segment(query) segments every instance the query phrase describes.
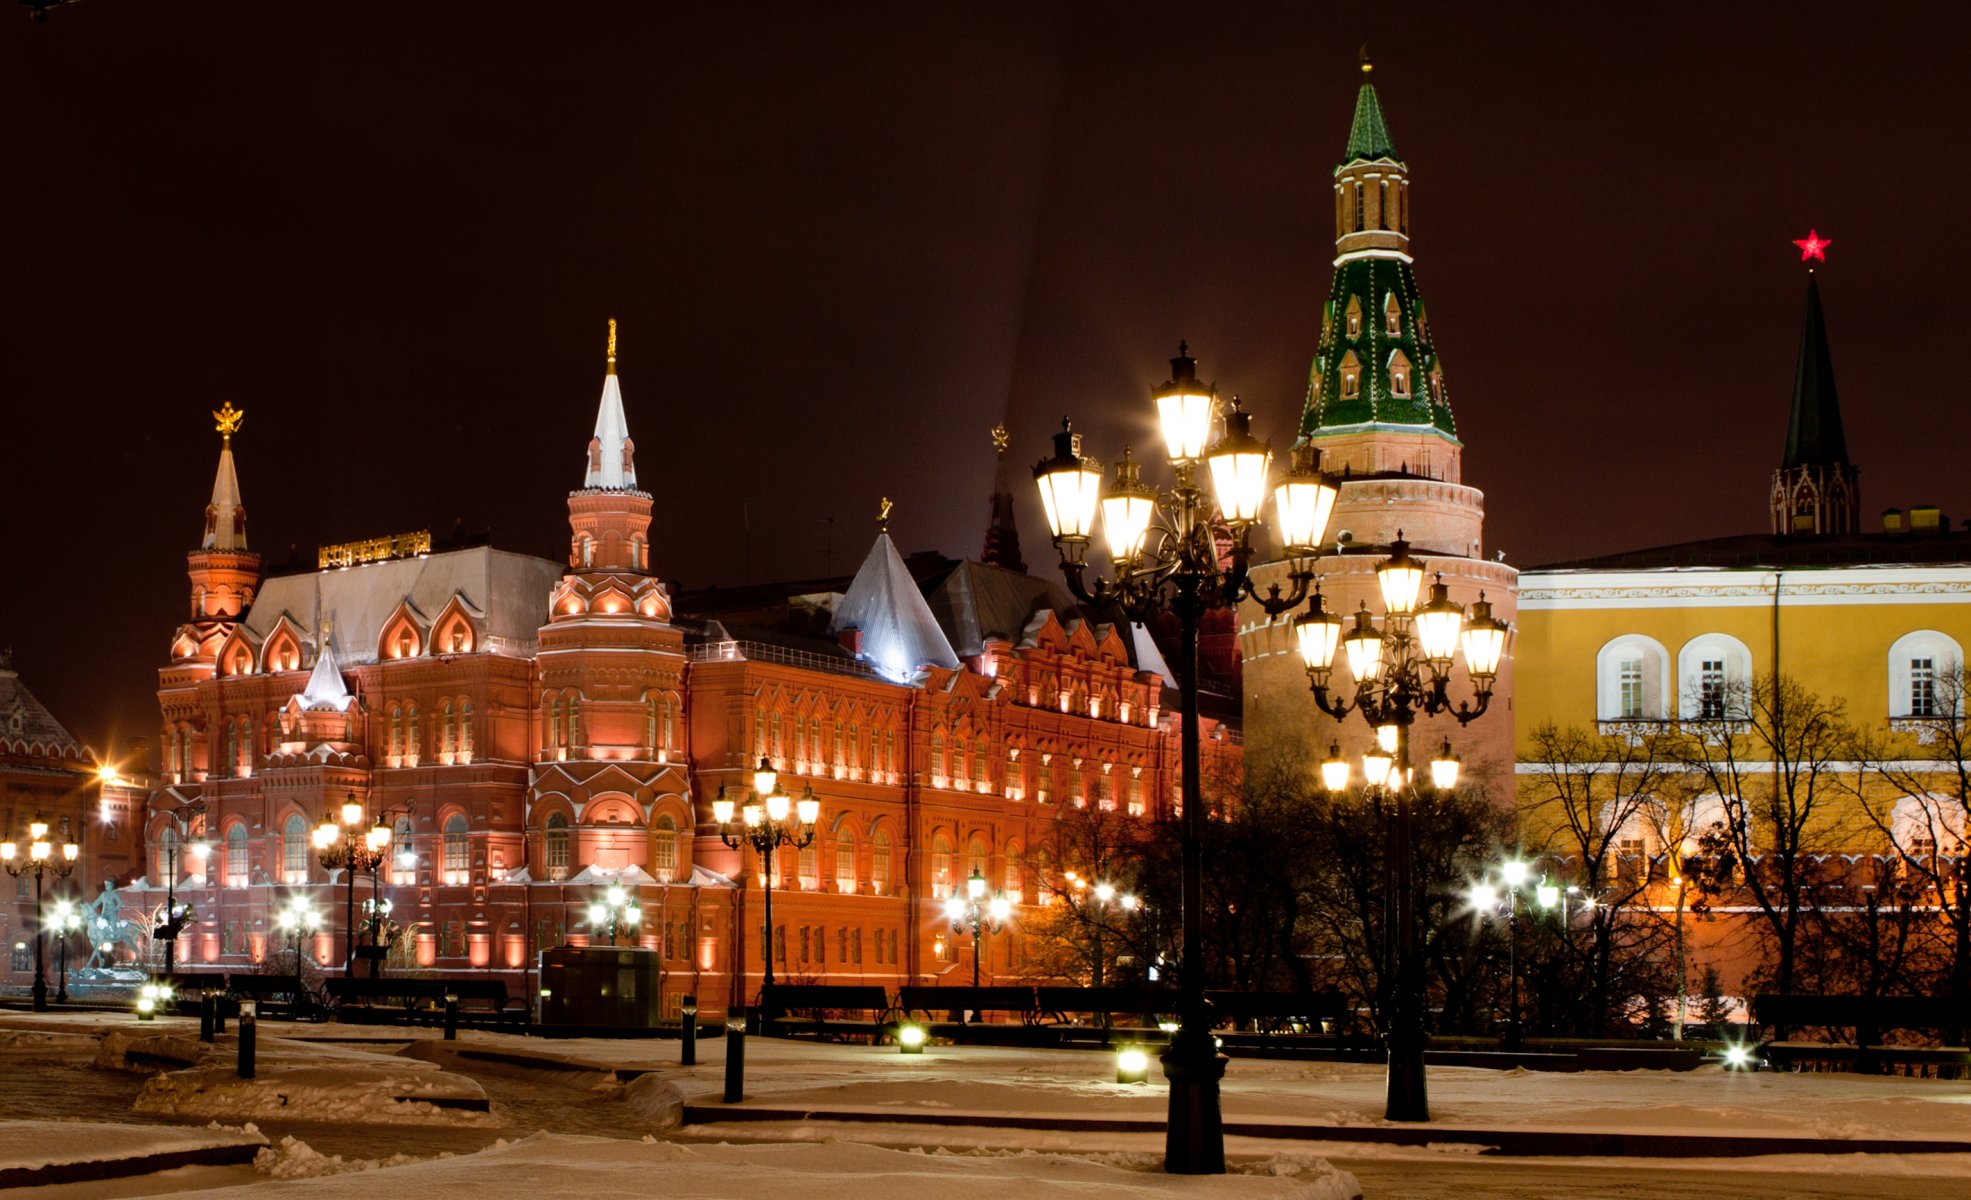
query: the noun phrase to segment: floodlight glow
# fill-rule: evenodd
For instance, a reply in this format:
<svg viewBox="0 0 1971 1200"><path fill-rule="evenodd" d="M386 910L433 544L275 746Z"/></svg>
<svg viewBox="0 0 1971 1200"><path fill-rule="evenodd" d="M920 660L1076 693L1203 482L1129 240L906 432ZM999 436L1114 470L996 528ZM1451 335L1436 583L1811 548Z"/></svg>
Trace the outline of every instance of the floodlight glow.
<svg viewBox="0 0 1971 1200"><path fill-rule="evenodd" d="M1122 1048L1116 1055L1116 1080L1118 1084L1142 1083L1147 1081L1148 1071L1148 1056L1139 1048L1131 1046Z"/></svg>
<svg viewBox="0 0 1971 1200"><path fill-rule="evenodd" d="M905 1024L899 1027L896 1037L900 1052L906 1054L917 1054L922 1052L926 1039L926 1031L922 1026L914 1024Z"/></svg>
<svg viewBox="0 0 1971 1200"><path fill-rule="evenodd" d="M1730 1069L1744 1069L1752 1063L1752 1053L1747 1047L1741 1044L1731 1044L1724 1049L1724 1057L1725 1065Z"/></svg>

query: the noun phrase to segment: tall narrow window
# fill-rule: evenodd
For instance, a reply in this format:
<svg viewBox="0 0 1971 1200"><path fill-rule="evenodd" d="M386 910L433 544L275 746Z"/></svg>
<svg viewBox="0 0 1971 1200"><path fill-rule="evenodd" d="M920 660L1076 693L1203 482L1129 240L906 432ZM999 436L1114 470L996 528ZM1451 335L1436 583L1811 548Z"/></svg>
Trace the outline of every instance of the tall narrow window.
<svg viewBox="0 0 1971 1200"><path fill-rule="evenodd" d="M767 737L768 726L765 708L756 708L754 723L754 756L765 756L769 753Z"/></svg>
<svg viewBox="0 0 1971 1200"><path fill-rule="evenodd" d="M1018 844L1010 844L1005 852L1003 891L1008 901L1017 904L1024 900L1024 880L1025 870L1023 856Z"/></svg>
<svg viewBox="0 0 1971 1200"><path fill-rule="evenodd" d="M1699 673L1700 717L1704 719L1723 719L1726 714L1726 687L1725 664L1721 659L1706 659L1701 661Z"/></svg>
<svg viewBox="0 0 1971 1200"><path fill-rule="evenodd" d="M838 830L834 853L836 892L844 894L853 894L857 889L857 846L854 832L846 826Z"/></svg>
<svg viewBox="0 0 1971 1200"><path fill-rule="evenodd" d="M298 884L307 882L310 841L309 831L305 819L298 813L290 815L283 826L281 837L283 883Z"/></svg>
<svg viewBox="0 0 1971 1200"><path fill-rule="evenodd" d="M409 761L406 765L415 765L421 749L421 734L416 703L411 703L406 710L406 731L407 737L405 754Z"/></svg>
<svg viewBox="0 0 1971 1200"><path fill-rule="evenodd" d="M872 838L870 881L870 889L873 894L882 895L889 894L891 881L891 842L887 833L879 831Z"/></svg>
<svg viewBox="0 0 1971 1200"><path fill-rule="evenodd" d="M953 893L954 850L951 842L942 834L938 834L933 843L930 863L931 869L931 891L934 899L943 899L950 897Z"/></svg>
<svg viewBox="0 0 1971 1200"><path fill-rule="evenodd" d="M800 890L818 891L820 886L818 851L816 843L811 842L800 849L798 857L798 878Z"/></svg>
<svg viewBox="0 0 1971 1200"><path fill-rule="evenodd" d="M442 703L440 713L438 750L441 757L453 755L454 750L455 729L453 703L448 699Z"/></svg>
<svg viewBox="0 0 1971 1200"><path fill-rule="evenodd" d="M458 749L459 761L470 762L474 751L473 707L470 701L461 701L458 719Z"/></svg>
<svg viewBox="0 0 1971 1200"><path fill-rule="evenodd" d="M227 830L225 846L225 871L226 885L230 888L239 888L247 886L250 874L248 858L248 836L244 822L234 822Z"/></svg>
<svg viewBox="0 0 1971 1200"><path fill-rule="evenodd" d="M227 749L226 760L232 772L237 773L237 765L239 761L239 726L237 722L229 719L227 723Z"/></svg>
<svg viewBox="0 0 1971 1200"><path fill-rule="evenodd" d="M570 847L568 821L565 815L557 812L549 815L545 822L544 845L544 855L547 878L554 880L565 879L569 872L570 858Z"/></svg>
<svg viewBox="0 0 1971 1200"><path fill-rule="evenodd" d="M559 697L551 699L549 706L547 729L548 736L547 745L551 749L561 746L563 704Z"/></svg>
<svg viewBox="0 0 1971 1200"><path fill-rule="evenodd" d="M443 829L442 842L444 881L448 884L461 884L467 882L469 866L468 824L463 814L455 813L446 819Z"/></svg>
<svg viewBox="0 0 1971 1200"><path fill-rule="evenodd" d="M679 851L678 829L675 822L669 815L658 817L653 833L652 874L661 882L673 882L677 876Z"/></svg>
<svg viewBox="0 0 1971 1200"><path fill-rule="evenodd" d="M1940 715L1937 696L1935 658L1930 656L1912 657L1910 664L1910 716L1932 718Z"/></svg>
<svg viewBox="0 0 1971 1200"><path fill-rule="evenodd" d="M1643 660L1639 657L1622 658L1618 664L1619 714L1622 719L1640 719L1643 715L1644 698L1643 681Z"/></svg>
<svg viewBox="0 0 1971 1200"><path fill-rule="evenodd" d="M1354 229L1359 232L1365 228L1365 219L1364 188L1362 183L1356 182L1353 187L1354 205Z"/></svg>

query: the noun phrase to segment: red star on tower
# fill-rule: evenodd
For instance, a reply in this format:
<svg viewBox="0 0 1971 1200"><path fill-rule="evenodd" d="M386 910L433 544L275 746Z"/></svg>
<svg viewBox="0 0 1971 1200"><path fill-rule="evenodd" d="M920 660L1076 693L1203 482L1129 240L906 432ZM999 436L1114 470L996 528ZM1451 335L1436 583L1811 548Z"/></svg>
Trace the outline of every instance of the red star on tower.
<svg viewBox="0 0 1971 1200"><path fill-rule="evenodd" d="M1816 231L1811 228L1808 238L1794 240L1793 244L1801 249L1801 261L1816 260L1825 261L1825 248L1831 245L1831 239L1820 239Z"/></svg>

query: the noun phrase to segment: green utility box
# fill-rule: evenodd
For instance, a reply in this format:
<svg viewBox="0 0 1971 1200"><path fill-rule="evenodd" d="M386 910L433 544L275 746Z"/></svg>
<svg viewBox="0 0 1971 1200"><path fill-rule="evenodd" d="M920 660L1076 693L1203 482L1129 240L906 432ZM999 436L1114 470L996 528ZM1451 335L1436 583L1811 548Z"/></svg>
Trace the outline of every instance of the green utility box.
<svg viewBox="0 0 1971 1200"><path fill-rule="evenodd" d="M661 959L655 951L639 948L596 946L561 946L541 952L539 959L538 1025L546 1027L584 1027L598 1030L657 1030L661 991Z"/></svg>

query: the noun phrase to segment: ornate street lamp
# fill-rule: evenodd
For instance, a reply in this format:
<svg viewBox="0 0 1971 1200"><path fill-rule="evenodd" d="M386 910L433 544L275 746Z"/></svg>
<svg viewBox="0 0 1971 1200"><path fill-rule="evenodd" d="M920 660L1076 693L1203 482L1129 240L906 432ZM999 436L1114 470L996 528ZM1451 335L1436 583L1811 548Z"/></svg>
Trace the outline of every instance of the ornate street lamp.
<svg viewBox="0 0 1971 1200"><path fill-rule="evenodd" d="M79 858L80 845L64 836L57 856L55 843L49 842L50 824L38 816L27 824L30 837L27 856L24 860L19 857L19 846L11 839L0 841L0 864L13 878L31 872L34 878L35 948L35 972L32 987L33 1011L47 1011L48 1000L44 961L43 876L52 873L58 880L71 874Z"/></svg>
<svg viewBox="0 0 1971 1200"><path fill-rule="evenodd" d="M606 890L602 898L589 903L587 914L592 936L599 930L606 929L610 946L619 945L619 934L623 929L636 930L641 924L641 909L636 899L623 884L612 884Z"/></svg>
<svg viewBox="0 0 1971 1200"><path fill-rule="evenodd" d="M1290 593L1259 595L1248 578L1255 528L1268 499L1271 447L1251 436L1249 416L1234 402L1221 414L1214 387L1199 382L1186 346L1181 343L1169 381L1152 391L1175 484L1161 491L1142 482L1138 465L1126 451L1105 494L1101 465L1081 454L1080 436L1065 419L1052 456L1036 465L1034 474L1064 577L1075 597L1092 606L1115 608L1137 622L1157 613L1174 613L1180 627L1177 661L1182 729L1182 1021L1162 1059L1170 1086L1165 1167L1171 1173L1212 1174L1224 1171L1223 1135L1218 1090L1225 1063L1214 1044L1204 998L1202 846L1205 822L1199 775L1198 633L1201 616L1214 603L1231 604L1250 596L1271 616L1287 611L1305 599L1313 579L1313 561L1339 490L1319 468L1319 451L1306 444L1294 448L1291 471L1271 492L1276 530L1289 558ZM1100 509L1113 578L1088 581L1085 557ZM1212 423L1222 415L1224 435L1212 445ZM1211 488L1201 486L1201 466Z"/></svg>
<svg viewBox="0 0 1971 1200"><path fill-rule="evenodd" d="M68 999L66 984L70 935L81 928L83 923L81 915L72 900L64 898L57 901L48 922L48 928L58 936L58 985L55 999L57 1003L66 1003Z"/></svg>
<svg viewBox="0 0 1971 1200"><path fill-rule="evenodd" d="M165 975L168 980L175 976L175 944L186 926L196 919L196 911L191 904L180 905L174 900L180 839L190 838L190 825L186 816L205 813L205 803L202 799L165 813L169 821L163 841L167 896L162 916L155 924L152 937L164 941ZM209 843L201 838L189 840L186 846L195 863L196 877L200 886L205 886L206 866L211 848Z"/></svg>
<svg viewBox="0 0 1971 1200"><path fill-rule="evenodd" d="M778 788L778 774L770 759L763 755L753 773L753 796L735 811L735 802L726 796L723 785L712 807L722 842L730 848L751 847L760 857L763 873L765 962L762 995L773 985L774 933L771 912L773 880L773 855L782 846L804 849L815 841L821 805L810 784L797 803Z"/></svg>
<svg viewBox="0 0 1971 1200"><path fill-rule="evenodd" d="M388 858L393 833L389 817L409 811L401 808L388 809L366 822L366 809L351 790L339 811L340 823L326 816L312 835L319 860L324 869L344 868L346 890L345 913L345 977L353 977L357 942L354 893L356 875L367 872L374 875ZM380 880L373 879L373 896L380 888ZM373 946L375 926L372 922Z"/></svg>
<svg viewBox="0 0 1971 1200"><path fill-rule="evenodd" d="M1481 917L1498 914L1502 908L1507 918L1509 934L1509 983L1510 1003L1504 1049L1516 1052L1524 1048L1524 1032L1521 1014L1520 983L1518 960L1520 893L1528 887L1530 875L1526 862L1513 858L1500 866L1501 888L1483 880L1471 888L1470 901L1473 910ZM1559 901L1559 889L1543 884L1536 888L1536 898L1543 909L1551 909Z"/></svg>
<svg viewBox="0 0 1971 1200"><path fill-rule="evenodd" d="M955 933L963 935L969 928L974 942L972 970L972 987L980 987L981 940L984 932L998 932L1011 915L1011 903L1000 891L987 898L987 883L976 866L966 882L966 895L948 897L945 906L945 914Z"/></svg>
<svg viewBox="0 0 1971 1200"><path fill-rule="evenodd" d="M1420 715L1451 715L1461 726L1485 714L1510 630L1494 618L1482 592L1468 618L1439 578L1420 605L1425 564L1412 556L1400 529L1389 556L1376 570L1385 613L1379 625L1364 604L1344 633L1342 619L1326 611L1318 591L1296 623L1296 640L1318 708L1339 722L1356 712L1376 731L1376 744L1362 759L1365 781L1394 799L1394 824L1385 850L1385 971L1394 974L1386 1015L1389 1055L1385 1118L1395 1121L1428 1121L1428 1101L1424 1062L1424 979L1415 936L1412 824L1413 771L1410 762L1410 729ZM1440 793L1456 786L1460 765L1447 742L1430 764L1430 785ZM1321 769L1324 785L1335 794L1347 787L1350 767L1335 745ZM1453 703L1449 689L1451 668L1461 641L1474 697ZM1346 660L1353 691L1337 692L1330 687L1337 646Z"/></svg>

